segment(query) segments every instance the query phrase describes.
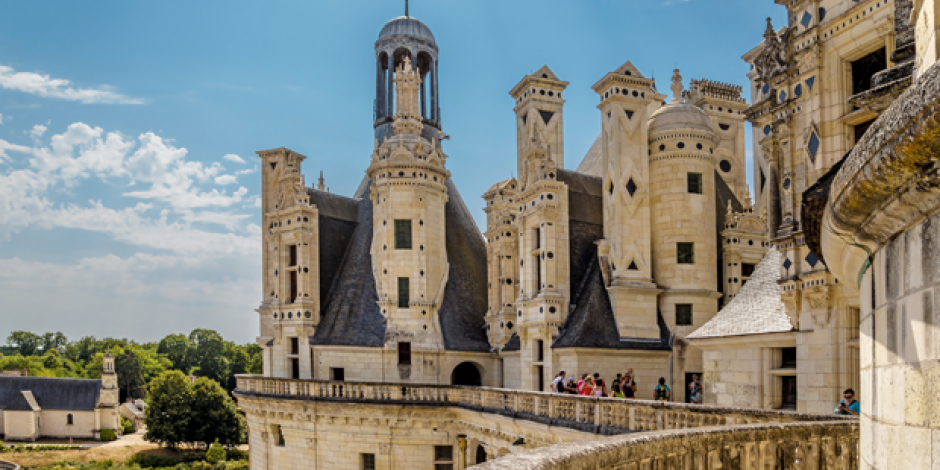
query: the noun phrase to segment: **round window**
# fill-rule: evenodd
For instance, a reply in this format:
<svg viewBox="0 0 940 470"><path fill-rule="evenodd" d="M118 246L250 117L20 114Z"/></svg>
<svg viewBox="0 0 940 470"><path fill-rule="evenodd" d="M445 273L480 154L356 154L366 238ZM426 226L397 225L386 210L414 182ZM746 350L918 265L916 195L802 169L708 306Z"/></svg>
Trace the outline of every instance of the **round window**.
<svg viewBox="0 0 940 470"><path fill-rule="evenodd" d="M790 178L786 178L783 182L783 188L788 190L791 186L791 180Z"/></svg>
<svg viewBox="0 0 940 470"><path fill-rule="evenodd" d="M731 162L727 160L722 160L719 164L721 170L726 173L730 172L732 168Z"/></svg>

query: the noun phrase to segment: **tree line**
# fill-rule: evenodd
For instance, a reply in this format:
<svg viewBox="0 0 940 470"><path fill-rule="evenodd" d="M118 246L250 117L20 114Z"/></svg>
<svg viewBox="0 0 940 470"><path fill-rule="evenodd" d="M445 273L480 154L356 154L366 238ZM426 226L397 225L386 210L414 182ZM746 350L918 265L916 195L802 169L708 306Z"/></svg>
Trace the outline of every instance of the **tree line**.
<svg viewBox="0 0 940 470"><path fill-rule="evenodd" d="M167 336L158 342L142 343L127 339L85 337L71 342L60 332L39 334L23 331L14 331L7 338L7 347L0 347L0 371L26 369L31 376L84 378L101 378L103 358L108 351L115 357L115 366L121 391L122 402L129 398L146 398L147 385L156 377L167 371L178 371L183 374L209 378L217 382L228 392L235 389L235 374L260 374L262 370L262 355L260 346L252 343L241 345L226 340L216 331L205 329L195 329L189 335L177 334Z"/></svg>

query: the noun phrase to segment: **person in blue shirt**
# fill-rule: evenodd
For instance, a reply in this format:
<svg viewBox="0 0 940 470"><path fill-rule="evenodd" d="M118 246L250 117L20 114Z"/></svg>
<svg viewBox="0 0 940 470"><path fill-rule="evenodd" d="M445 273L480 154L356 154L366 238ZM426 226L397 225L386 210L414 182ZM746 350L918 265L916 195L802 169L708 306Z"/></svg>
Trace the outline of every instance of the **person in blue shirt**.
<svg viewBox="0 0 940 470"><path fill-rule="evenodd" d="M858 416L860 412L860 403L855 398L855 393L853 389L846 389L844 392L844 398L834 410L834 413L842 415L851 415Z"/></svg>

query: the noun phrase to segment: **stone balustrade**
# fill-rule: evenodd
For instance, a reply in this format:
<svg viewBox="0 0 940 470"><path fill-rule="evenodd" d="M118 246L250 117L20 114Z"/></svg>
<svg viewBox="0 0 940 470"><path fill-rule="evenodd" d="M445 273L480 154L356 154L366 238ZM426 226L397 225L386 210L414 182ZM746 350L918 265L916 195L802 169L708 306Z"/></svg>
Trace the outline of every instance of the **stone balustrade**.
<svg viewBox="0 0 940 470"><path fill-rule="evenodd" d="M20 466L14 463L10 462L0 461L0 470L19 470Z"/></svg>
<svg viewBox="0 0 940 470"><path fill-rule="evenodd" d="M608 437L603 439L562 444L512 454L472 467L476 469L553 470L638 470L661 469L683 470L752 469L845 470L858 468L858 448L859 430L857 422L843 420L814 422L768 423L672 430Z"/></svg>
<svg viewBox="0 0 940 470"><path fill-rule="evenodd" d="M602 435L614 435L635 432L754 424L839 421L845 421L856 427L856 419L779 410L766 410L696 405L668 402L606 398L492 388L440 385L353 382L285 379L248 375L238 375L235 396L255 396L302 400L352 402L376 404L416 404L459 407Z"/></svg>

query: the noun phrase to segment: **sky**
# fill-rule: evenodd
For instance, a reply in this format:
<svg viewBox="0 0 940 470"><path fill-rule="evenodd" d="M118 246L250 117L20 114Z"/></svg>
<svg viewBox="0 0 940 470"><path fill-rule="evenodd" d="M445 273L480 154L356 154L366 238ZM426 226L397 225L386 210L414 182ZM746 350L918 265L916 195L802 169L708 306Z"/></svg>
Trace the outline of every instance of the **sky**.
<svg viewBox="0 0 940 470"><path fill-rule="evenodd" d="M374 41L386 21L403 14L402 0L284 1L223 1L0 2L0 343L14 330L60 331L69 337L125 337L145 342L198 328L217 329L225 338L245 344L257 337L257 312L261 299L260 177L257 151L284 146L308 157L302 168L309 187L323 171L330 192L351 196L363 176L373 147ZM492 183L512 176L516 166L513 101L508 93L521 78L547 64L569 86L566 92L565 121L566 167L575 169L599 133L598 97L589 87L629 59L664 90L675 66L686 80L706 78L746 86L748 66L739 58L762 40L766 16L782 27L787 12L770 0L412 0L410 12L431 27L440 48L440 95L448 168L463 198L481 226L484 221L482 194Z"/></svg>

